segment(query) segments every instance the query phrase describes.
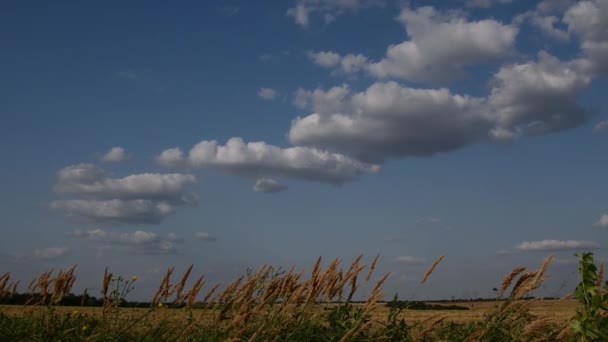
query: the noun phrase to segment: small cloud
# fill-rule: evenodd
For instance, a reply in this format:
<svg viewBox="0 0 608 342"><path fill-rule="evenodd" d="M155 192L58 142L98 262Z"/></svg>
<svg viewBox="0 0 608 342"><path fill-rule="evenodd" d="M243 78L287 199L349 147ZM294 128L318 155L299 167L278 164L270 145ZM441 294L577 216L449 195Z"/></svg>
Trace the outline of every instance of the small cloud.
<svg viewBox="0 0 608 342"><path fill-rule="evenodd" d="M185 162L184 154L182 150L178 148L170 148L161 152L155 159L161 166L169 167L172 166L177 166Z"/></svg>
<svg viewBox="0 0 608 342"><path fill-rule="evenodd" d="M600 247L597 243L590 241L564 240L541 240L539 241L524 241L514 248L520 251L564 251L568 250L591 249L595 249Z"/></svg>
<svg viewBox="0 0 608 342"><path fill-rule="evenodd" d="M594 225L595 227L604 228L608 228L608 214L603 214L600 218Z"/></svg>
<svg viewBox="0 0 608 342"><path fill-rule="evenodd" d="M441 221L441 219L440 218L432 217L427 220L431 223L440 223Z"/></svg>
<svg viewBox="0 0 608 342"><path fill-rule="evenodd" d="M593 132L597 134L599 133L603 133L608 132L608 120L604 120L606 121L602 121L596 124L593 129Z"/></svg>
<svg viewBox="0 0 608 342"><path fill-rule="evenodd" d="M424 258L417 257L413 256L399 256L395 258L396 262L407 265L420 265L426 263L426 259Z"/></svg>
<svg viewBox="0 0 608 342"><path fill-rule="evenodd" d="M265 100L272 100L277 96L277 92L273 89L271 88L267 88L263 87L259 89L258 93L257 93L259 97Z"/></svg>
<svg viewBox="0 0 608 342"><path fill-rule="evenodd" d="M284 185L273 179L267 178L263 178L257 180L253 188L255 192L270 193L276 193L280 192L285 191L288 187Z"/></svg>
<svg viewBox="0 0 608 342"><path fill-rule="evenodd" d="M202 241L213 242L217 240L216 237L213 236L208 233L204 232L198 232L194 234L196 238Z"/></svg>
<svg viewBox="0 0 608 342"><path fill-rule="evenodd" d="M270 61L272 59L272 55L270 54L263 54L259 56L258 57L258 61L262 63L266 63Z"/></svg>
<svg viewBox="0 0 608 342"><path fill-rule="evenodd" d="M185 239L179 236L174 233L170 233L168 234L167 235L167 240L174 243L180 243L178 244L184 243Z"/></svg>
<svg viewBox="0 0 608 342"><path fill-rule="evenodd" d="M496 254L499 255L507 255L512 254L512 251L508 250L500 250L496 251Z"/></svg>
<svg viewBox="0 0 608 342"><path fill-rule="evenodd" d="M129 80L136 80L139 78L139 74L136 71L128 69L129 70L123 70L118 72L117 75L121 78Z"/></svg>
<svg viewBox="0 0 608 342"><path fill-rule="evenodd" d="M123 147L117 146L112 148L102 157L102 161L107 162L120 162L128 159L128 156L125 149Z"/></svg>
<svg viewBox="0 0 608 342"><path fill-rule="evenodd" d="M66 247L47 247L49 248L40 249L36 249L34 252L34 257L37 259L49 260L56 259L64 255L69 251Z"/></svg>

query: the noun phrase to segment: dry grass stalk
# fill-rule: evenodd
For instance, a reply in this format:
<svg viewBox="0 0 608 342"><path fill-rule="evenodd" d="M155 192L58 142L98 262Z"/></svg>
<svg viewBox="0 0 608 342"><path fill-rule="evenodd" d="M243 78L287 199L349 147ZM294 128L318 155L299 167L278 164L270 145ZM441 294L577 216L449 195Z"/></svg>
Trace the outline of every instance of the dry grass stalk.
<svg viewBox="0 0 608 342"><path fill-rule="evenodd" d="M441 261L444 259L445 255L441 255L440 257L436 259L429 269L425 272L421 281L421 284L425 283L428 278Z"/></svg>
<svg viewBox="0 0 608 342"><path fill-rule="evenodd" d="M171 287L170 278L174 270L174 267L169 267L165 275L161 281L159 287L152 300L152 305L156 306L162 302L165 302L169 296L171 292Z"/></svg>
<svg viewBox="0 0 608 342"><path fill-rule="evenodd" d="M348 331L339 341L340 342L345 342L347 341L356 334L363 330L367 329L372 325L373 321L369 321L363 324L360 324L360 322Z"/></svg>
<svg viewBox="0 0 608 342"><path fill-rule="evenodd" d="M499 297L502 297L507 288L510 286L514 278L516 277L526 269L525 267L518 267L513 270L506 276L504 278L500 288Z"/></svg>
<svg viewBox="0 0 608 342"><path fill-rule="evenodd" d="M378 260L380 255L378 254L377 254L372 263L368 273L366 277L366 281L369 281L375 269Z"/></svg>
<svg viewBox="0 0 608 342"><path fill-rule="evenodd" d="M180 281L180 282L175 285L175 292L176 296L174 302L174 304L179 304L183 303L184 298L183 293L186 283L190 275L194 265L192 264L191 264L184 273Z"/></svg>

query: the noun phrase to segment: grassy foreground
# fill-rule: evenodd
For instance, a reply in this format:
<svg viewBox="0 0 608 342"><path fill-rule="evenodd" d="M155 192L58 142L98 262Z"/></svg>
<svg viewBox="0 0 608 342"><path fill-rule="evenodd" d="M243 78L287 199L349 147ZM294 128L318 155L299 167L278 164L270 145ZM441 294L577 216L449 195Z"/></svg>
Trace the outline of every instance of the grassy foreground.
<svg viewBox="0 0 608 342"><path fill-rule="evenodd" d="M362 281L369 281L373 278L377 257L368 268L357 257L345 271L340 266L340 260L335 259L324 269L319 258L308 277L294 271L281 272L271 266L263 266L256 272L250 272L224 287L212 286L201 299L198 295L206 284L203 277L189 281L192 266L177 281L172 281L173 269L169 268L148 308L124 308L126 298L137 278L127 279L106 272L103 279L102 294L103 306L98 308L61 306L62 301L69 293L76 279L73 268L54 275L50 272L44 273L30 284L28 304L24 306L0 306L0 341L608 341L608 319L606 313L608 301L607 284L601 286L603 267L596 268L591 252L579 255L580 282L572 295L576 300L545 301L526 298L530 292L539 287L546 277L545 271L553 258L547 258L537 270L516 269L506 276L499 291L500 301L489 302L464 310L450 311L433 309L426 311L411 310L410 303L402 302L383 303L382 285L389 275L380 275L364 303L353 303L352 299ZM11 282L10 274L0 275L0 299L4 300L15 294L17 284ZM443 258L439 258L423 276L423 284Z"/></svg>

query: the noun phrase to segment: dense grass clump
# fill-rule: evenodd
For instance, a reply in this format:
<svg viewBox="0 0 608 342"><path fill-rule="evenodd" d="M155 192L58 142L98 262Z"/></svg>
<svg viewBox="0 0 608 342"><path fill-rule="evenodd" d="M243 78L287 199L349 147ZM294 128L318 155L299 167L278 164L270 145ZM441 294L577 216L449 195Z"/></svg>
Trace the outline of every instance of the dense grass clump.
<svg viewBox="0 0 608 342"><path fill-rule="evenodd" d="M399 301L397 297L385 305L380 305L384 295L381 287L390 274L380 275L364 302L352 302L361 280L368 281L372 278L378 258L374 259L369 268L361 263L362 257L358 257L344 270L339 259L335 259L324 268L319 257L308 276L294 270L284 271L265 265L256 271L251 271L226 286L212 285L200 296L206 284L204 276L191 280L192 266L174 282L173 278L174 268L168 269L155 294L145 308L129 308L125 297L133 291L137 277L123 278L106 270L103 277L101 296L98 300L86 294L75 296L69 293L76 279L75 267L56 273L46 272L30 283L24 303L19 310L6 310L7 306L0 306L0 341L509 341L608 341L608 319L606 314L608 299L606 284L602 285L602 265L598 271L589 252L579 256L579 272L581 279L574 293L581 306L569 322L537 316L530 309L537 300L529 297L529 293L540 286L546 276L546 270L552 259L548 257L536 271L518 267L505 277L499 290L499 298L480 319L466 321L448 320L446 314L451 310L470 311L468 306ZM11 282L10 274L0 275L0 302L11 303L18 295L16 282ZM409 312L433 312L419 319L405 319ZM422 282L426 281L444 257L440 257L423 276ZM72 305L79 298L81 306L64 306L67 300ZM99 303L101 308L87 308L90 303Z"/></svg>

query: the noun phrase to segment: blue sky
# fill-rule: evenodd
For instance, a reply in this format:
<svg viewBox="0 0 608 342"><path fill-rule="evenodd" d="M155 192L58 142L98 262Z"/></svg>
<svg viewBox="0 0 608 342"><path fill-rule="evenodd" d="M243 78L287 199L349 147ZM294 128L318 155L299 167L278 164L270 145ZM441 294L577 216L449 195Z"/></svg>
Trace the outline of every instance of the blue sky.
<svg viewBox="0 0 608 342"><path fill-rule="evenodd" d="M138 274L142 280L138 296L146 299L166 266L186 267L191 263L212 282L224 282L252 267L267 263L306 268L319 256L349 260L362 253L370 260L380 253L380 270L394 274L386 284L386 293L418 298L489 296L507 270L522 265L535 265L551 252L557 256L551 279L540 293L556 296L575 284L573 252L590 249L604 259L608 225L608 197L605 184L608 140L608 107L604 93L608 83L608 0L568 1L469 0L459 1L296 0L271 2L229 1L185 1L177 5L159 1L109 1L97 4L77 2L7 1L0 4L0 116L0 151L4 157L0 212L4 239L0 240L0 267L26 281L42 270L79 263L79 286L95 288L106 265L120 274ZM448 255L431 280L422 287L416 283L428 265L441 254Z"/></svg>

